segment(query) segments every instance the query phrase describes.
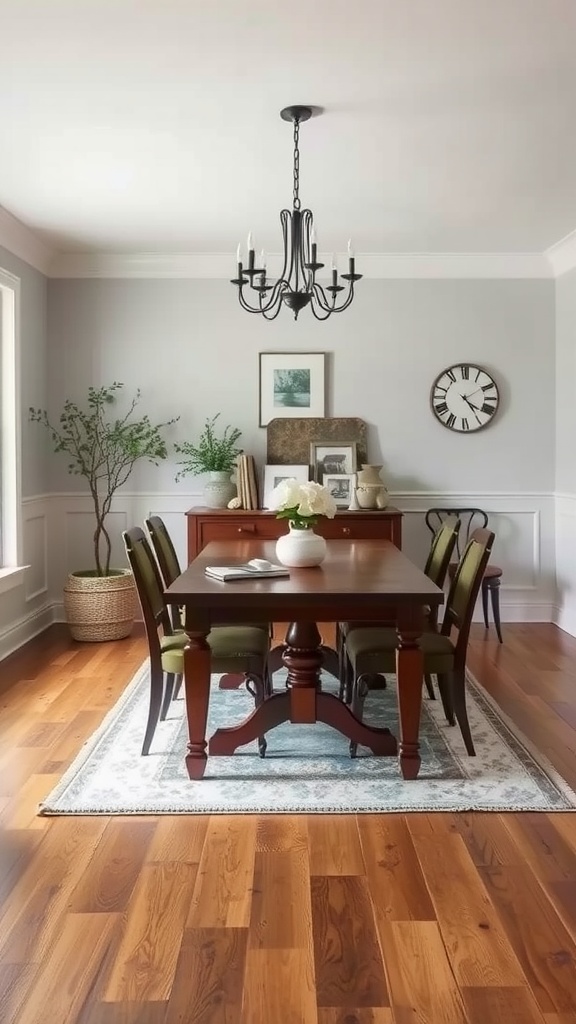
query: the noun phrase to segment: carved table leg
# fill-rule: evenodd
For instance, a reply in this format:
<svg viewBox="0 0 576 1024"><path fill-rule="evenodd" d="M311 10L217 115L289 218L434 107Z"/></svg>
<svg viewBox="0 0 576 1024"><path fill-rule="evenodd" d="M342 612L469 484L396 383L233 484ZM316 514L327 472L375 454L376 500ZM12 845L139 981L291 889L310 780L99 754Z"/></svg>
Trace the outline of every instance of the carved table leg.
<svg viewBox="0 0 576 1024"><path fill-rule="evenodd" d="M400 612L397 626L398 642L396 657L397 686L400 726L399 760L401 772L404 779L408 780L417 779L421 762L419 752L419 731L422 697L423 673L423 656L418 644L423 628L423 617L421 609L406 608Z"/></svg>
<svg viewBox="0 0 576 1024"><path fill-rule="evenodd" d="M206 640L207 633L197 632L188 632L189 642L184 651L184 681L189 739L186 763L189 778L195 780L203 779L207 759L206 746L206 729L210 692L211 662L211 652Z"/></svg>

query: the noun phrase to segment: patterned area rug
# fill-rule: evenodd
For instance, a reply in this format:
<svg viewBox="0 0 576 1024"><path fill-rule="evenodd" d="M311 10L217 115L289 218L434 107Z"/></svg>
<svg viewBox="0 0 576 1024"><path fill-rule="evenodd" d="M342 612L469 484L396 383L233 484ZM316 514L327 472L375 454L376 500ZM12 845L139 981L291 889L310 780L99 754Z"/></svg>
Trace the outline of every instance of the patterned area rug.
<svg viewBox="0 0 576 1024"><path fill-rule="evenodd" d="M144 664L55 788L40 806L41 815L257 813L365 813L369 812L566 810L576 808L576 795L470 676L468 683L468 713L478 756L468 758L458 728L446 725L440 701L423 700L421 730L422 767L417 781L403 782L395 758L377 758L360 746L357 759L350 759L347 740L326 725L283 725L267 734L268 748L266 759L259 758L255 743L240 749L233 757L209 757L205 778L200 782L189 781L184 762L187 735L183 696L172 704L168 719L158 725L149 757L140 757L148 701L148 663ZM213 676L208 735L221 725L234 725L253 709L253 698L243 689L221 689ZM390 678L387 690L369 694L365 707L365 721L387 726L398 736L398 720L394 678ZM328 675L323 681L324 690L334 690L337 682ZM282 673L275 674L275 689L282 687Z"/></svg>

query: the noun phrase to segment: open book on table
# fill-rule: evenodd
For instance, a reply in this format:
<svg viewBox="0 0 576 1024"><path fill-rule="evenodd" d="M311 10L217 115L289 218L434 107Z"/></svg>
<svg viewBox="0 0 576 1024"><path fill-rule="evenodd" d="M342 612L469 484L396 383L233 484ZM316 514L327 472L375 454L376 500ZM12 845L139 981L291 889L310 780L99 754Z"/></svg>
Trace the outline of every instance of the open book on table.
<svg viewBox="0 0 576 1024"><path fill-rule="evenodd" d="M268 562L264 566L249 562L230 565L206 566L205 571L206 575L224 581L228 581L240 579L279 577L286 577L290 575L288 570L283 566Z"/></svg>

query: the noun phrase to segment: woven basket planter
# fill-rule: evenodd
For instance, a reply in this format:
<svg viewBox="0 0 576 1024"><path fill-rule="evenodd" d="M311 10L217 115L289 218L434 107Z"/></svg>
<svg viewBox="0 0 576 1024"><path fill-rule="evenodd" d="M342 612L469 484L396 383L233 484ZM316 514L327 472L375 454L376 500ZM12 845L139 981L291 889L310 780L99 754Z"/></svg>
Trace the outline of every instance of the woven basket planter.
<svg viewBox="0 0 576 1024"><path fill-rule="evenodd" d="M73 639L81 641L98 642L126 638L131 632L137 608L137 598L132 571L125 569L112 570L113 575L103 577L71 573L68 578L64 591L64 606L67 620Z"/></svg>

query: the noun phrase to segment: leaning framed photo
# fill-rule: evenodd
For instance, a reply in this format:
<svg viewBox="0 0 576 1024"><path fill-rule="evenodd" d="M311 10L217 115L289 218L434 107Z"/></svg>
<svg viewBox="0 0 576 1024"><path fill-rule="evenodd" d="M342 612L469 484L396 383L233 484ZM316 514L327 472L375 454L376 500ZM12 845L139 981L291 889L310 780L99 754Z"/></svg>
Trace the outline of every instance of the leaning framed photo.
<svg viewBox="0 0 576 1024"><path fill-rule="evenodd" d="M334 500L337 508L348 508L351 504L356 483L356 474L339 474L325 473L322 481Z"/></svg>
<svg viewBox="0 0 576 1024"><path fill-rule="evenodd" d="M260 352L259 357L259 426L266 426L273 418L325 417L325 353L288 352Z"/></svg>
<svg viewBox="0 0 576 1024"><path fill-rule="evenodd" d="M313 441L310 445L310 458L314 479L323 484L327 475L334 476L354 474L357 468L357 461L356 442L333 442Z"/></svg>
<svg viewBox="0 0 576 1024"><path fill-rule="evenodd" d="M264 465L263 494L263 508L270 508L270 498L273 490L282 480L294 478L300 483L307 483L309 479L309 465Z"/></svg>

